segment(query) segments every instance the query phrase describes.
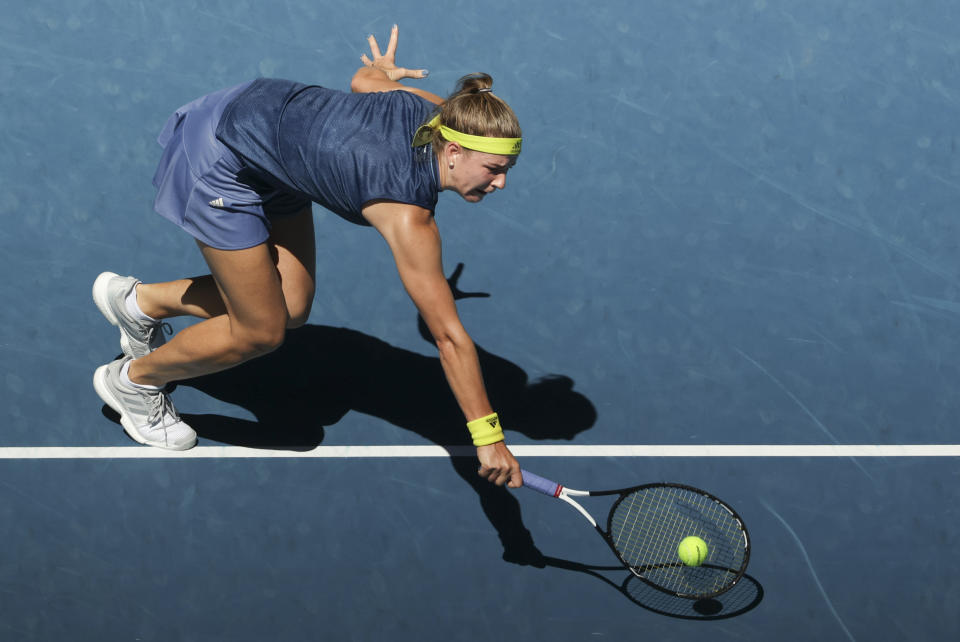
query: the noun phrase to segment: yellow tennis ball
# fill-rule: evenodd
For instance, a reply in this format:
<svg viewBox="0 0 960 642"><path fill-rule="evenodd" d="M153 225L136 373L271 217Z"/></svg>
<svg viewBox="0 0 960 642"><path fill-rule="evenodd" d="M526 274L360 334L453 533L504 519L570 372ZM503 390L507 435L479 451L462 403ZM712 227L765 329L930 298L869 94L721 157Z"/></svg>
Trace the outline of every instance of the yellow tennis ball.
<svg viewBox="0 0 960 642"><path fill-rule="evenodd" d="M687 566L700 566L705 560L708 554L708 547L704 540L696 536L688 536L681 540L677 549L677 553L680 560Z"/></svg>

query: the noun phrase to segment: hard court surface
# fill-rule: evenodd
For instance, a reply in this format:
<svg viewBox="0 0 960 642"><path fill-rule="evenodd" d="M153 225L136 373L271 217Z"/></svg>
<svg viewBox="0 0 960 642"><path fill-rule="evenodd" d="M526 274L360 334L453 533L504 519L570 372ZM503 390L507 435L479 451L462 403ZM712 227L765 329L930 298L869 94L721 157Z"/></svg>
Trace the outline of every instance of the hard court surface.
<svg viewBox="0 0 960 642"><path fill-rule="evenodd" d="M941 640L960 634L957 417L960 413L960 263L956 209L960 186L956 109L960 100L960 11L944 0L605 2L263 2L2 1L0 28L0 297L4 302L0 332L0 640L704 640ZM462 421L381 238L315 207L319 282L311 320L276 353L231 372L179 384L173 401L202 437L198 449L174 456L133 444L103 408L90 383L92 371L118 354L117 336L90 301L90 284L105 269L155 282L205 272L191 239L151 212L157 133L172 110L202 94L263 75L346 88L371 32L384 42L393 22L400 24L400 64L431 69L422 87L444 95L462 73L486 70L522 120L525 149L503 192L475 206L443 193L436 214L463 321L479 347L490 394L523 466L577 488L605 488L666 479L703 487L734 504L749 526L754 546L746 580L706 605L670 598L625 577L588 525L569 508L530 491L493 489L477 481Z"/></svg>

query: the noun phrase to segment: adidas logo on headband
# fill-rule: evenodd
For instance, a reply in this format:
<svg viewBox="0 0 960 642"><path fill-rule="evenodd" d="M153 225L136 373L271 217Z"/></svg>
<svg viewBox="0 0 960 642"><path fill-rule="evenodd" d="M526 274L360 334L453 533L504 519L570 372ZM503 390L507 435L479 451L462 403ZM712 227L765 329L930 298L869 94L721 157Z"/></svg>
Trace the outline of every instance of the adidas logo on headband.
<svg viewBox="0 0 960 642"><path fill-rule="evenodd" d="M501 155L516 155L520 153L522 146L522 138L507 138L476 136L462 133L440 124L439 114L418 129L412 143L412 147L418 147L429 143L432 138L433 130L438 129L445 139L461 144L464 148L482 152Z"/></svg>

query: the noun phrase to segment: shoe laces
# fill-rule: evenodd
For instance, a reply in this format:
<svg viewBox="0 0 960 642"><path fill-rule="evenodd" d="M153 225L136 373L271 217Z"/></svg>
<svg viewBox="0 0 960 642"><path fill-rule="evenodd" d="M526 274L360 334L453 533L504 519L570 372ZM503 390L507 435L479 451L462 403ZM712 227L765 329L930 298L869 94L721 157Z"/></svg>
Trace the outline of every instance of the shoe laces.
<svg viewBox="0 0 960 642"><path fill-rule="evenodd" d="M161 321L149 326L146 331L146 337L147 343L153 343L154 339L158 332L171 336L173 333L172 327L169 323Z"/></svg>
<svg viewBox="0 0 960 642"><path fill-rule="evenodd" d="M166 427L175 424L181 420L171 401L165 392L160 391L152 396L148 417L148 421L151 426L157 426Z"/></svg>

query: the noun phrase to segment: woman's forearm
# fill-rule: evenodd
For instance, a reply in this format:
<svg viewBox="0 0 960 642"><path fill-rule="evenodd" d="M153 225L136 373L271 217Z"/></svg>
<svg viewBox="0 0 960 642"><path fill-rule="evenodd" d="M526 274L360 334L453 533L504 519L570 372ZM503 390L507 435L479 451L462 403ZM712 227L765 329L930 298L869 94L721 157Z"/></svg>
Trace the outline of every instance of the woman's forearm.
<svg viewBox="0 0 960 642"><path fill-rule="evenodd" d="M486 391L475 346L465 331L461 336L437 339L437 344L441 365L449 385L467 421L491 414L493 410Z"/></svg>

